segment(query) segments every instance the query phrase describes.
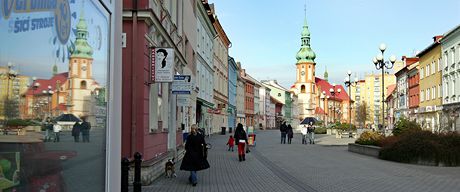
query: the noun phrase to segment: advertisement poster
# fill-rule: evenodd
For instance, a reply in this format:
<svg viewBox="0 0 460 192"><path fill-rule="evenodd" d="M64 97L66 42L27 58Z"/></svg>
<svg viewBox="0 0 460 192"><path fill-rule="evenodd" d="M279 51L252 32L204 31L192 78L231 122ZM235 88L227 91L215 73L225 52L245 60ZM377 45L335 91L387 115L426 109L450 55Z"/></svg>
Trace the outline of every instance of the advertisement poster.
<svg viewBox="0 0 460 192"><path fill-rule="evenodd" d="M6 134L0 135L0 149L18 148L21 152L21 165L26 167L16 174L20 181L19 186L11 176L19 163L9 155L0 154L1 192L6 185L10 186L12 181L15 186L5 191L104 191L105 181L105 148L107 97L106 92L109 79L108 77L109 65L110 16L108 11L99 0L0 0L0 127ZM75 176L85 172L93 173L91 177L81 177L75 180ZM17 135L18 131L25 135ZM86 190L80 187L87 186Z"/></svg>
<svg viewBox="0 0 460 192"><path fill-rule="evenodd" d="M152 52L152 61L155 61L152 65L152 73L153 73L152 77L154 78L154 82L171 82L173 81L174 69L174 57L175 57L173 48L154 48Z"/></svg>

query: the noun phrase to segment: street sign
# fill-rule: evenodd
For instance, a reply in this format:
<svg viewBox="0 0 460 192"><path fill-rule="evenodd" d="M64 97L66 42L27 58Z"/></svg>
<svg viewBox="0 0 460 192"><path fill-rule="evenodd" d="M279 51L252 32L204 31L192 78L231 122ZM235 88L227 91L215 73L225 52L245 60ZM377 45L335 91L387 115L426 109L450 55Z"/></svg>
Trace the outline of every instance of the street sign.
<svg viewBox="0 0 460 192"><path fill-rule="evenodd" d="M152 82L172 82L173 80L174 64L174 49L172 48L152 48L151 53L151 74Z"/></svg>
<svg viewBox="0 0 460 192"><path fill-rule="evenodd" d="M182 106L186 107L190 106L190 96L188 95L178 95L177 98L177 106Z"/></svg>
<svg viewBox="0 0 460 192"><path fill-rule="evenodd" d="M173 81L171 89L172 89L172 94L191 94L191 76L189 75L174 75L174 81Z"/></svg>

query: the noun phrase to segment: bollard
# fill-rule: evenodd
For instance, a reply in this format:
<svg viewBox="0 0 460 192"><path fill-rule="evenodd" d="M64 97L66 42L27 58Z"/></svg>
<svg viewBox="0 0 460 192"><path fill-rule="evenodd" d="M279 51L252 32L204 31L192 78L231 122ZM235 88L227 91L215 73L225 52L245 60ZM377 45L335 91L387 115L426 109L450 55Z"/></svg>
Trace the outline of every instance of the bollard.
<svg viewBox="0 0 460 192"><path fill-rule="evenodd" d="M135 166L134 171L134 180L133 184L134 192L140 192L142 191L141 184L141 169L142 155L138 152L137 151L134 155L134 162Z"/></svg>
<svg viewBox="0 0 460 192"><path fill-rule="evenodd" d="M125 157L126 158L122 158L121 181L121 191L124 192L128 192L129 190L129 169L130 163L129 159Z"/></svg>

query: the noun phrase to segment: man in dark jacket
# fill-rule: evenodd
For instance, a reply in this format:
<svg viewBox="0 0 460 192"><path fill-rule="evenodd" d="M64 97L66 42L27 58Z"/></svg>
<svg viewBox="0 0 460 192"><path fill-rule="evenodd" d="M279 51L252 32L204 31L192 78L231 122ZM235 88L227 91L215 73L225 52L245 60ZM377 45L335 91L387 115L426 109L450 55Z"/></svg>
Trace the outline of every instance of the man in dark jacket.
<svg viewBox="0 0 460 192"><path fill-rule="evenodd" d="M74 142L79 142L79 139L81 130L81 126L80 122L75 122L75 124L73 126L72 131L72 135L74 138Z"/></svg>
<svg viewBox="0 0 460 192"><path fill-rule="evenodd" d="M286 122L283 122L280 127L281 137L281 144L285 144L286 142L287 127Z"/></svg>
<svg viewBox="0 0 460 192"><path fill-rule="evenodd" d="M89 140L90 128L91 130L91 125L90 123L86 121L86 117L82 117L82 121L83 121L81 125L80 126L81 131L83 139L83 142L90 142Z"/></svg>
<svg viewBox="0 0 460 192"><path fill-rule="evenodd" d="M238 145L238 151L239 161L245 161L245 147L248 142L247 137L247 135L241 123L238 123L234 134L234 138Z"/></svg>
<svg viewBox="0 0 460 192"><path fill-rule="evenodd" d="M204 170L209 168L210 166L205 156L206 150L206 143L204 138L205 137L198 133L196 125L193 125L191 129L191 134L187 138L185 146L186 153L185 154L180 167L180 170L190 171L189 181L195 187L197 183L197 175L196 171Z"/></svg>

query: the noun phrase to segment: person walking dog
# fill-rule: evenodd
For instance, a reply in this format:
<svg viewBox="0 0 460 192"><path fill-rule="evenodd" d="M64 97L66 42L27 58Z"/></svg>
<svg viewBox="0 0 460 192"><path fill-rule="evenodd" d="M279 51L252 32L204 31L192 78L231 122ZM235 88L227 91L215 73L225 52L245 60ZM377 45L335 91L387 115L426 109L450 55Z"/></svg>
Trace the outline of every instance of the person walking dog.
<svg viewBox="0 0 460 192"><path fill-rule="evenodd" d="M193 186L197 186L197 171L207 169L210 167L209 163L206 158L206 143L203 135L198 134L197 125L192 125L191 130L191 134L187 138L185 145L186 152L182 161L180 168L180 170L190 171L189 181Z"/></svg>

